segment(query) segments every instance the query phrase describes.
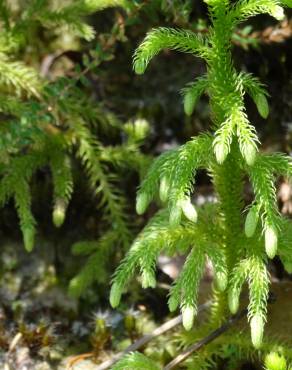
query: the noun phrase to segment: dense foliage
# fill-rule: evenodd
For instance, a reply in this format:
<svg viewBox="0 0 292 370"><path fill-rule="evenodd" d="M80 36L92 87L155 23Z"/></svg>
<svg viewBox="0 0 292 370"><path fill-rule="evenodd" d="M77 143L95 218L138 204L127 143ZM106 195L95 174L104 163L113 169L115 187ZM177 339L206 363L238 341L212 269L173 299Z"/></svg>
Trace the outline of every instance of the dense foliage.
<svg viewBox="0 0 292 370"><path fill-rule="evenodd" d="M138 268L143 288L157 288L144 296L134 283L121 310L124 321L122 332L112 334L106 322L109 316L98 313L95 317L95 328L89 339L93 358L100 360L108 348L115 349L125 346L116 343L126 335L133 340L143 332L135 320L135 311L126 311L132 302L136 306L152 295L159 301L166 296L160 289L161 270L157 275L156 266L160 255L187 256L181 271L169 290L168 303L171 312L181 309L183 326L188 332L182 332L173 341L171 335L165 337L171 348L160 355L150 345L149 358L137 352L124 357L114 369L157 369L179 353L181 346L187 346L211 332L239 310L241 293L247 282L249 298L248 308L251 336L226 335L191 357L183 366L194 369L216 368L222 359L228 359L230 368L244 359L253 359L259 354L267 369L285 369L292 356L289 349L264 336L270 285L270 265L273 258L290 273L292 264L292 223L279 212L277 189L278 182L291 178L291 156L260 147L260 140L275 140L282 134L273 121L280 106L275 99L268 98L275 88L289 95L289 73L283 74L279 83L267 89L261 78L269 85L269 59L264 57L273 46L264 46L266 33L258 29L253 17L265 13L266 17L254 18L282 35L280 52L270 58L275 69L289 62L290 48L282 41L291 36L280 31L289 27L283 7L292 5L290 0L206 0L202 2L158 0L144 1L112 0L2 0L0 4L1 35L0 40L0 171L1 237L4 245L6 238L17 239L20 229L25 250L32 260L44 239L65 250L56 252L54 284L66 289L85 311L98 302L99 308L105 306L112 272L126 253L114 275L110 298L111 305L116 308L128 283ZM18 331L29 349L52 345L53 331L43 322L33 330L19 319L19 309L16 303L7 310L16 322ZM197 312L200 282L205 279L206 264L211 264L213 277L211 314L198 331L192 330ZM201 206L195 206L202 182L214 195ZM11 328L0 326L0 347L6 349L10 346L6 334ZM197 76L181 90L184 114L175 91L192 78L194 68ZM163 304L153 307L153 313L162 320L165 315ZM282 114L282 122L290 121L289 100ZM164 55L154 61L146 76L142 76L151 60L162 51ZM249 65L248 58L257 59L260 54L265 62ZM139 182L135 213L133 199ZM131 58L134 52L134 72L139 76L133 76ZM147 35L135 52L135 48L147 31ZM270 124L265 128L261 125L266 119ZM288 135L285 149L290 151ZM176 55L168 50L181 52Z"/></svg>

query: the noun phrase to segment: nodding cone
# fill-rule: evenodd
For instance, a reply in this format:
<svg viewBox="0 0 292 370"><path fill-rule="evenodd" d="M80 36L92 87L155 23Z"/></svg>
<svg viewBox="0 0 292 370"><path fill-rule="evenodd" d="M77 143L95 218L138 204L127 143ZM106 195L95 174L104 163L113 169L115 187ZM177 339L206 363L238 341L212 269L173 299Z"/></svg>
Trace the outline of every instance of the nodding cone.
<svg viewBox="0 0 292 370"><path fill-rule="evenodd" d="M189 331L193 327L194 317L196 314L196 308L190 305L186 305L186 306L182 308L182 322L185 329L185 330Z"/></svg>
<svg viewBox="0 0 292 370"><path fill-rule="evenodd" d="M268 226L265 231L265 249L267 254L270 259L272 259L275 257L277 250L278 241L278 237L277 230L272 226Z"/></svg>
<svg viewBox="0 0 292 370"><path fill-rule="evenodd" d="M219 163L217 164L222 164L226 158L228 154L228 148L225 144L221 143L219 143L214 146L214 150L217 162Z"/></svg>
<svg viewBox="0 0 292 370"><path fill-rule="evenodd" d="M168 302L169 311L172 312L173 312L178 308L179 304L179 300L175 297L173 295L169 297Z"/></svg>
<svg viewBox="0 0 292 370"><path fill-rule="evenodd" d="M196 223L198 217L197 212L195 208L191 202L190 199L186 199L182 201L181 202L181 206L183 213L188 220L193 222Z"/></svg>
<svg viewBox="0 0 292 370"><path fill-rule="evenodd" d="M251 207L246 217L245 224L245 235L249 238L253 236L255 232L258 222L258 212L255 206L254 206L252 207Z"/></svg>
<svg viewBox="0 0 292 370"><path fill-rule="evenodd" d="M136 204L136 211L138 215L142 215L146 210L148 206L149 202L149 201L148 197L146 193L141 193L137 195Z"/></svg>
<svg viewBox="0 0 292 370"><path fill-rule="evenodd" d="M115 308L119 305L122 293L122 290L120 286L116 283L114 283L111 288L110 295L110 303L113 308Z"/></svg>
<svg viewBox="0 0 292 370"><path fill-rule="evenodd" d="M32 251L34 247L35 235L35 231L33 228L29 227L23 227L22 229L24 242L24 246L27 252L31 252Z"/></svg>
<svg viewBox="0 0 292 370"><path fill-rule="evenodd" d="M225 273L221 272L217 272L215 275L215 282L218 289L221 292L225 291L226 288L228 283L227 276Z"/></svg>
<svg viewBox="0 0 292 370"><path fill-rule="evenodd" d="M182 212L181 205L179 204L175 204L177 205L172 206L171 211L170 209L169 222L170 226L178 226L180 224Z"/></svg>
<svg viewBox="0 0 292 370"><path fill-rule="evenodd" d="M53 210L53 222L56 227L60 227L64 223L66 211L66 204L64 200L62 199L57 199Z"/></svg>
<svg viewBox="0 0 292 370"><path fill-rule="evenodd" d="M251 144L248 144L244 151L244 152L243 156L246 162L249 166L252 166L254 164L256 156L257 151L255 146Z"/></svg>
<svg viewBox="0 0 292 370"><path fill-rule="evenodd" d="M269 113L269 106L268 101L265 95L263 94L257 94L255 97L255 101L258 111L262 118L266 119L268 117Z"/></svg>
<svg viewBox="0 0 292 370"><path fill-rule="evenodd" d="M142 274L142 287L145 288L155 288L156 284L156 280L153 272L151 271L143 271Z"/></svg>
<svg viewBox="0 0 292 370"><path fill-rule="evenodd" d="M228 294L228 303L230 311L232 314L236 314L238 310L239 306L239 294L235 293L235 291L234 290L230 290Z"/></svg>
<svg viewBox="0 0 292 370"><path fill-rule="evenodd" d="M255 348L258 349L261 347L263 337L264 327L264 320L261 314L256 314L256 315L252 317L250 322L251 330L251 334L252 342Z"/></svg>
<svg viewBox="0 0 292 370"><path fill-rule="evenodd" d="M160 198L162 202L166 202L168 198L168 195L170 186L169 179L165 176L163 176L160 182L159 193Z"/></svg>
<svg viewBox="0 0 292 370"><path fill-rule="evenodd" d="M186 115L191 116L194 110L195 105L196 101L196 99L194 99L193 94L189 91L185 94L184 99L184 111Z"/></svg>
<svg viewBox="0 0 292 370"><path fill-rule="evenodd" d="M280 21L284 19L285 17L284 10L281 6L277 5L276 5L274 10L272 11L271 15L275 18Z"/></svg>

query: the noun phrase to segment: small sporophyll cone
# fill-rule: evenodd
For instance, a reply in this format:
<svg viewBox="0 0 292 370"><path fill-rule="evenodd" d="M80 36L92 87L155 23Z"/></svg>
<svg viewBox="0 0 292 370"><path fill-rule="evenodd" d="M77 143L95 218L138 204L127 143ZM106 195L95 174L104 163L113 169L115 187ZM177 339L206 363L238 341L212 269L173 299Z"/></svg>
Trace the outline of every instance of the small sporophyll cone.
<svg viewBox="0 0 292 370"><path fill-rule="evenodd" d="M170 296L168 300L168 304L169 310L170 312L174 312L178 307L179 303L179 300L174 296Z"/></svg>
<svg viewBox="0 0 292 370"><path fill-rule="evenodd" d="M64 201L60 199L61 200L57 200L53 211L53 222L56 227L59 227L64 223L66 211L66 205Z"/></svg>
<svg viewBox="0 0 292 370"><path fill-rule="evenodd" d="M166 202L168 198L169 188L170 187L169 180L166 176L163 176L160 182L159 193L160 198L162 202Z"/></svg>
<svg viewBox="0 0 292 370"><path fill-rule="evenodd" d="M148 121L144 119L137 119L134 123L134 133L137 140L143 140L148 134L150 129Z"/></svg>
<svg viewBox="0 0 292 370"><path fill-rule="evenodd" d="M196 223L198 217L197 212L195 208L191 202L190 199L186 199L181 201L181 206L183 213L188 220L193 222Z"/></svg>
<svg viewBox="0 0 292 370"><path fill-rule="evenodd" d="M122 290L120 286L116 283L114 283L111 288L110 295L110 303L113 308L115 308L119 305L122 293Z"/></svg>
<svg viewBox="0 0 292 370"><path fill-rule="evenodd" d="M265 361L264 361L266 369L267 370L286 370L287 368L287 363L284 357L275 352L271 352L265 357Z"/></svg>
<svg viewBox="0 0 292 370"><path fill-rule="evenodd" d="M33 250L35 238L35 231L33 228L29 227L24 227L23 230L24 245L27 252L31 252Z"/></svg>
<svg viewBox="0 0 292 370"><path fill-rule="evenodd" d="M284 9L280 6L276 5L274 10L271 14L273 17L280 21L284 19L285 18Z"/></svg>
<svg viewBox="0 0 292 370"><path fill-rule="evenodd" d="M232 290L228 292L228 303L230 311L232 314L236 314L237 310L238 312L239 304L239 294L236 292Z"/></svg>
<svg viewBox="0 0 292 370"><path fill-rule="evenodd" d="M221 292L225 291L226 288L228 283L227 275L226 274L222 272L217 272L215 276L216 285L219 291Z"/></svg>
<svg viewBox="0 0 292 370"><path fill-rule="evenodd" d="M137 195L136 204L136 211L138 215L142 215L146 210L148 206L149 202L148 195L145 193L141 193Z"/></svg>
<svg viewBox="0 0 292 370"><path fill-rule="evenodd" d="M256 315L252 317L250 322L251 332L252 343L256 349L260 348L262 343L264 328L264 320L262 316L263 315L257 314Z"/></svg>
<svg viewBox="0 0 292 370"><path fill-rule="evenodd" d="M184 111L186 115L191 116L194 110L195 104L195 100L192 93L189 91L184 97Z"/></svg>
<svg viewBox="0 0 292 370"><path fill-rule="evenodd" d="M226 158L228 154L228 149L226 145L222 143L221 143L214 145L214 150L217 162L220 164L222 164Z"/></svg>
<svg viewBox="0 0 292 370"><path fill-rule="evenodd" d="M269 105L266 96L263 94L257 94L255 98L256 105L259 113L265 120L268 117L269 113Z"/></svg>
<svg viewBox="0 0 292 370"><path fill-rule="evenodd" d="M186 305L186 306L182 308L182 322L184 327L188 332L193 326L194 321L194 317L196 314L196 308L190 305Z"/></svg>
<svg viewBox="0 0 292 370"><path fill-rule="evenodd" d="M252 166L254 164L256 156L257 151L255 146L251 144L249 144L245 149L244 153L244 157L246 161L246 163L250 166Z"/></svg>
<svg viewBox="0 0 292 370"><path fill-rule="evenodd" d="M254 235L258 222L258 213L254 206L249 211L246 217L245 224L245 233L246 237L250 238L251 237Z"/></svg>
<svg viewBox="0 0 292 370"><path fill-rule="evenodd" d="M271 259L275 257L277 251L278 239L278 234L276 229L272 226L268 226L266 230L265 231L265 249L268 256Z"/></svg>

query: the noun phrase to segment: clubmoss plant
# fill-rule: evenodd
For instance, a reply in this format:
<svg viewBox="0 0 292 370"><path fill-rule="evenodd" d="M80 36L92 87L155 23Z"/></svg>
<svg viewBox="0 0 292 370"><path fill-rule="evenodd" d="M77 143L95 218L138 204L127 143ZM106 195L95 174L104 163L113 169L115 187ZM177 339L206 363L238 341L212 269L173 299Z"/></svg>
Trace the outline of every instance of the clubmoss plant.
<svg viewBox="0 0 292 370"><path fill-rule="evenodd" d="M3 0L0 4L0 111L2 121L0 139L0 208L12 199L18 216L25 249L29 252L33 251L37 229L37 221L32 210L32 204L35 198L32 193L31 184L39 171L49 172L53 188L52 221L56 227L61 227L65 220L67 209L71 201L76 181L76 164L80 163L97 204L102 211L103 235L96 241L84 241L74 245L73 254L89 256L87 262L70 282L70 293L79 297L88 286L98 279L103 279L106 274L105 267L113 247L118 245L125 249L130 245L131 235L131 223L126 210L126 196L117 185L126 168L141 172L148 162L139 149L147 135L147 121L137 120L124 124L113 114L105 108L104 104L93 99L91 78L106 57L101 45L97 48L83 55L83 59L77 67L74 76L48 79L43 71L43 76L31 65L37 65L42 56L52 52L54 45L47 46L47 39L54 40L65 32L77 43L84 39L88 41L95 39L95 29L87 23L86 16L109 7L117 6L128 10L127 1L121 0L78 0L66 1L30 0L26 2ZM111 135L115 137L115 146L103 142ZM47 32L48 38L42 39L43 30ZM63 54L69 46L65 44ZM114 226L108 230L108 225Z"/></svg>
<svg viewBox="0 0 292 370"><path fill-rule="evenodd" d="M195 137L181 146L163 154L155 160L138 191L137 198L137 213L142 215L158 193L165 207L154 216L139 235L114 275L110 298L113 307L118 306L123 290L137 268L140 272L143 287L155 287L155 265L159 253L189 253L183 268L171 289L169 295L169 309L173 311L180 307L184 328L191 329L197 309L198 286L204 272L206 257L212 262L215 273L213 305L210 321L213 326L220 324L230 313L234 314L238 310L242 285L247 282L249 290L248 318L250 323L252 343L256 349L261 346L267 314L267 307L270 279L267 267L268 260L278 255L288 267L292 258L291 239L292 224L279 214L275 184L279 176L292 176L292 158L280 153L260 153L259 141L255 128L248 119L244 102L245 93L250 95L263 119L269 115L268 94L262 83L251 74L236 70L232 60L231 37L237 26L250 17L266 13L279 20L284 18L283 6L292 6L292 1L264 0L204 0L208 6L211 22L208 34L199 35L187 30L160 28L150 31L134 54L134 71L139 74L144 73L151 59L163 49L170 49L191 54L206 61L207 73L189 84L182 90L185 113L191 115L200 96L204 93L209 97L212 125L210 130ZM191 199L194 189L196 172L199 168L207 170L218 198L218 203L207 205L196 210ZM248 178L253 189L254 199L250 205L245 207L243 189L245 178Z"/></svg>

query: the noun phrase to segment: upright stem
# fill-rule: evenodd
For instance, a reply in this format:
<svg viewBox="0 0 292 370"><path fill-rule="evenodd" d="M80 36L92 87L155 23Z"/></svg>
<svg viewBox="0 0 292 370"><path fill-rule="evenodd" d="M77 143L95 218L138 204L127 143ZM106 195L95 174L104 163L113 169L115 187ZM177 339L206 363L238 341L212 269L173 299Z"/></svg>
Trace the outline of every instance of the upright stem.
<svg viewBox="0 0 292 370"><path fill-rule="evenodd" d="M228 3L222 1L221 6L216 7L216 12L213 16L213 34L211 38L211 44L214 51L208 66L209 81L213 81L209 91L214 123L215 128L219 127L232 113L232 109L236 109L243 106L242 96L236 87L236 72L233 67L230 46L230 40L232 32L232 27L229 23L226 14ZM219 198L220 206L220 215L224 240L223 248L225 252L227 265L229 275L237 261L239 254L239 239L242 232L241 216L243 205L243 178L240 166L241 155L239 150L237 142L234 137L230 153L222 165L214 164L211 170L215 189ZM211 320L215 325L222 321L226 317L227 311L227 297L226 293L221 293L214 289L215 301L212 312ZM221 26L225 23L225 27Z"/></svg>

